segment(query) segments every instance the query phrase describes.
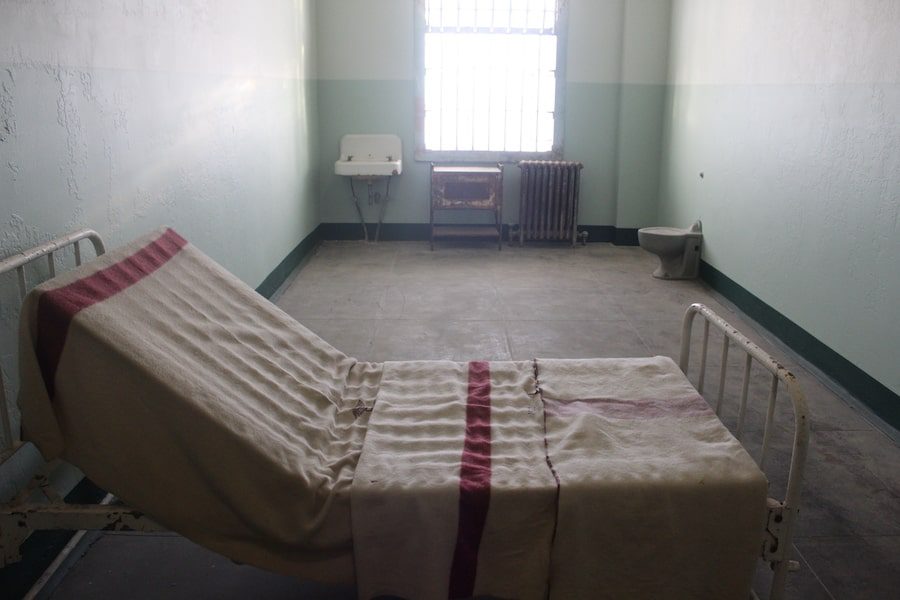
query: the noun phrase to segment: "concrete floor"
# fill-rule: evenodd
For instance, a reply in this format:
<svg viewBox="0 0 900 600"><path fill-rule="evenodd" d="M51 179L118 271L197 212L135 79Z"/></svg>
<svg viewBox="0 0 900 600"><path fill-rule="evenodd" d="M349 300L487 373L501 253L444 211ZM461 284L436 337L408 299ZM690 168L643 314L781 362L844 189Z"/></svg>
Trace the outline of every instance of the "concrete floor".
<svg viewBox="0 0 900 600"><path fill-rule="evenodd" d="M490 245L442 243L431 253L425 243L387 243L336 242L323 244L277 298L278 305L344 352L364 360L443 359L528 359L534 357L597 357L667 355L677 359L681 315L690 302L703 301L784 362L801 379L810 403L813 434L796 545L801 570L790 578L788 598L895 598L900 585L900 448L853 399L833 390L767 333L697 282L664 282L649 277L656 260L638 248L593 244L583 247L505 247L501 253ZM353 589L317 586L234 564L173 534L148 536L109 534L101 536L48 596L59 600L94 598L356 598ZM789 440L785 430L778 434L771 478L776 490L783 485ZM758 444L761 410L752 410L747 444ZM768 383L754 384L755 399L764 400ZM710 357L715 367L718 342L713 342ZM729 382L740 386L739 368ZM700 552L686 541L685 551ZM763 583L767 575L761 570L756 579Z"/></svg>

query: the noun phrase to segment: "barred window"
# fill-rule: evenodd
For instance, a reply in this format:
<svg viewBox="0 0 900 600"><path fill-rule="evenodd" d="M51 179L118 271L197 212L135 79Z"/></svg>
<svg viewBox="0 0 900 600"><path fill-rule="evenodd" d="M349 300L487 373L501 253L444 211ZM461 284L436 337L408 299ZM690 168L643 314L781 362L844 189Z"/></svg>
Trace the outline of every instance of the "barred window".
<svg viewBox="0 0 900 600"><path fill-rule="evenodd" d="M419 91L417 155L423 159L499 160L549 156L561 152L561 128L560 25L562 20L560 0L420 0L418 15L420 32L417 56L419 63Z"/></svg>

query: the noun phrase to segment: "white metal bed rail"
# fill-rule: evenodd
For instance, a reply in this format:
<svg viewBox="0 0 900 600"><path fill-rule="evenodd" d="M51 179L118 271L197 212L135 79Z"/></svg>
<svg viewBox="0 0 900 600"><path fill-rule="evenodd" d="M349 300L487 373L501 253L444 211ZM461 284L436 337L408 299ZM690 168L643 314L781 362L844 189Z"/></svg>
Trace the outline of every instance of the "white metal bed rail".
<svg viewBox="0 0 900 600"><path fill-rule="evenodd" d="M81 539L85 529L154 531L162 529L141 513L127 507L114 505L115 497L109 494L99 505L67 505L50 484L48 474L59 462L46 463L37 448L32 443L23 443L13 436L3 378L0 371L0 417L5 443L0 453L0 568L21 559L20 550L21 544L33 531L50 529L79 530L72 542ZM73 245L75 265L80 266L83 262L79 241L90 240L97 257L105 253L105 246L99 234L93 230L85 229L58 238L0 261L0 275L16 270L20 301L24 299L29 289L25 266L46 256L50 278L56 275L55 253ZM33 495L43 496L44 502L33 502ZM67 551L74 545L71 541Z"/></svg>
<svg viewBox="0 0 900 600"><path fill-rule="evenodd" d="M768 596L770 600L783 599L788 570L796 570L796 564L791 558L793 532L798 515L802 478L808 449L809 431L807 403L799 383L795 376L776 360L705 305L696 303L688 308L683 319L679 367L687 376L690 362L692 329L695 316L699 314L703 319L703 334L697 390L703 394L705 384L710 324L723 333L723 342L716 400L716 414L721 418L730 343L745 353L743 380L735 436L741 440L745 426L751 366L754 360L772 374L761 447L758 463L761 469L765 468L772 436L779 382L785 386L790 397L794 415L794 433L790 464L784 502L768 498L768 517L760 557L772 567L773 577Z"/></svg>
<svg viewBox="0 0 900 600"><path fill-rule="evenodd" d="M26 265L43 257L47 257L50 278L55 277L56 269L54 253L62 250L68 246L73 246L76 266L81 265L82 259L79 241L86 239L91 242L97 256L105 254L105 248L102 240L97 232L89 229L84 229L55 239L39 246L25 250L0 261L0 275L16 270L17 276L20 301L25 299L28 289L28 285L25 269ZM5 442L0 452L0 458L9 450L15 446L4 383L0 371L0 423Z"/></svg>

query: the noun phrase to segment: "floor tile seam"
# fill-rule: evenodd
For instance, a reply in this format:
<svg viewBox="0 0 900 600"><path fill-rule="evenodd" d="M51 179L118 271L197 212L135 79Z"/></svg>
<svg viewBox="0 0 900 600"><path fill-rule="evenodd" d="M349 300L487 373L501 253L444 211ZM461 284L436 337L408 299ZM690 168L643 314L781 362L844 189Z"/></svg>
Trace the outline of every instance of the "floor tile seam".
<svg viewBox="0 0 900 600"><path fill-rule="evenodd" d="M799 549L796 544L797 537L795 536L792 546L792 551L806 566L821 588L831 600L836 600L834 596L822 580L815 568ZM790 581L791 573L788 573L788 581Z"/></svg>
<svg viewBox="0 0 900 600"><path fill-rule="evenodd" d="M900 494L895 490L893 486L886 482L880 477L873 472L867 467L864 467L867 472L876 480L881 483L885 490L899 502L900 502ZM900 536L900 531L896 535Z"/></svg>
<svg viewBox="0 0 900 600"><path fill-rule="evenodd" d="M651 352L649 344L645 340L631 320L623 311L625 317L624 321L627 326L636 337L643 346L645 354L649 354Z"/></svg>
<svg viewBox="0 0 900 600"><path fill-rule="evenodd" d="M380 318L364 317L335 317L331 316L325 317L314 317L308 316L303 318L303 320L297 319L300 324L304 324L304 320L309 321L365 321L373 321L380 320Z"/></svg>
<svg viewBox="0 0 900 600"><path fill-rule="evenodd" d="M312 276L298 276L293 282L293 284L304 284L312 286L319 290L323 288L334 287L350 287L359 288L360 286L356 277L353 277L354 282L349 282L335 281L335 275L331 274L329 275L324 274ZM390 283L378 283L376 284L371 284L372 287L391 287ZM365 285L371 285L366 283Z"/></svg>
<svg viewBox="0 0 900 600"><path fill-rule="evenodd" d="M647 340L640 330L636 325L633 319L624 311L622 311L625 316L625 320L629 326L636 335L647 351L650 352L651 347Z"/></svg>
<svg viewBox="0 0 900 600"><path fill-rule="evenodd" d="M130 537L153 538L165 539L168 538L180 538L184 536L173 531L157 531L151 532L129 531L122 530L118 531L98 531L101 535L98 537Z"/></svg>
<svg viewBox="0 0 900 600"><path fill-rule="evenodd" d="M837 541L842 541L852 539L864 540L869 538L880 539L886 539L895 538L900 539L900 533L867 533L865 534L852 533L848 534L836 535L831 534L794 536L794 543L809 541L824 541L828 540ZM802 504L801 509L802 512Z"/></svg>
<svg viewBox="0 0 900 600"><path fill-rule="evenodd" d="M845 432L849 433L854 432L863 432L867 433L874 432L882 433L878 429L871 425L867 428L825 428L815 425L810 420L810 430L817 433ZM886 438L889 442L893 443L892 439Z"/></svg>
<svg viewBox="0 0 900 600"><path fill-rule="evenodd" d="M532 323L544 323L567 322L601 323L621 323L623 320L619 318L562 318L546 319L523 318L509 317L502 320L509 322Z"/></svg>
<svg viewBox="0 0 900 600"><path fill-rule="evenodd" d="M484 322L507 323L557 323L561 322L570 323L574 322L585 323L618 323L622 320L616 319L581 319L577 318L569 319L521 319L509 317L483 318L464 318L454 317L448 319L446 315L390 316L382 316L357 319L360 320L385 321L431 321L454 322ZM306 319L324 320L337 319L344 320L353 318L347 317L317 317L307 316Z"/></svg>
<svg viewBox="0 0 900 600"><path fill-rule="evenodd" d="M486 319L484 318L462 319L456 318L448 318L438 315L431 317L422 316L400 317L393 317L389 316L370 319L365 320L385 322L394 322L398 321L407 322L413 322L417 321L422 322L465 323L505 323L505 319L497 318Z"/></svg>
<svg viewBox="0 0 900 600"><path fill-rule="evenodd" d="M823 430L823 432L839 432L843 431L850 432L859 432L874 433L883 438L878 440L879 445L880 444L886 441L895 447L900 451L900 445L889 435L877 428L872 427L869 429L843 429Z"/></svg>

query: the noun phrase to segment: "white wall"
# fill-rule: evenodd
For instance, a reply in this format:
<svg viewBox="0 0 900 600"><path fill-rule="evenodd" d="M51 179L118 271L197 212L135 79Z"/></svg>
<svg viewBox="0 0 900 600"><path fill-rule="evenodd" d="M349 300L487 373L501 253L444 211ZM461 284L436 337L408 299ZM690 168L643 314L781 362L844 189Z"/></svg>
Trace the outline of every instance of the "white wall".
<svg viewBox="0 0 900 600"><path fill-rule="evenodd" d="M900 393L897 350L900 339L900 47L900 1L791 0L722 1L716 0L675 0L671 47L671 89L667 106L660 211L665 223L685 227L698 217L704 219L704 259L896 393Z"/></svg>
<svg viewBox="0 0 900 600"><path fill-rule="evenodd" d="M317 19L316 23L319 47L317 71L319 78L329 80L409 80L415 77L413 21L413 0L322 0L318 0Z"/></svg>
<svg viewBox="0 0 900 600"><path fill-rule="evenodd" d="M93 0L60 0L53 2L0 2L0 258L80 227L97 229L110 247L119 245L161 225L170 225L252 286L257 286L300 241L318 225L314 163L317 150L316 117L314 6L313 0L250 2L237 1L128 0L112 3ZM0 280L0 363L7 383L13 378L17 301L11 279Z"/></svg>

